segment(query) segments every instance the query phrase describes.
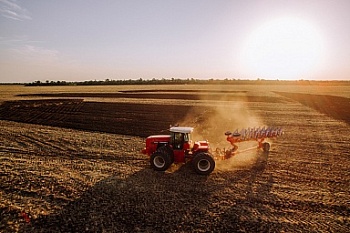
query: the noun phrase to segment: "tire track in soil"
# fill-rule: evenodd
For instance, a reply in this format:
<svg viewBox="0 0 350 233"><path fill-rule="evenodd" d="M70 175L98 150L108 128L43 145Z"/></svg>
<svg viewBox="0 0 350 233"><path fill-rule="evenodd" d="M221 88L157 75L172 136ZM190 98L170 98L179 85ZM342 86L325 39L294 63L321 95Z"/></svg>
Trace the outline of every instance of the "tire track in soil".
<svg viewBox="0 0 350 233"><path fill-rule="evenodd" d="M72 160L76 158L83 159L102 159L108 161L124 161L134 159L131 157L126 159L124 155L122 155L118 158L120 151L125 151L130 150L129 143L133 142L129 136L117 136L112 139L109 135L102 134L97 138L94 139L95 143L91 143L91 138L80 139L82 138L71 136L68 128L68 133L64 134L59 128L46 128L43 126L39 127L39 130L33 130L38 126L34 126L34 128L28 127L14 129L6 127L2 127L0 134L0 138L2 138L2 142L0 146L0 152L23 155L31 155L33 154L44 157L57 157L61 158L66 157ZM115 150L114 146L118 144L121 150ZM84 135L89 135L89 132L80 132ZM131 150L135 151L134 145Z"/></svg>
<svg viewBox="0 0 350 233"><path fill-rule="evenodd" d="M121 177L129 175L136 170L145 167L145 160L140 158L139 154L133 152L141 150L132 144L134 142L136 146L141 144L141 139L127 137L122 135L116 135L93 133L26 124L4 121L0 121L0 142L4 150L0 150L0 232L18 232L19 224L26 224L21 216L22 211L26 211L32 220L36 219L38 215L54 214L76 198L96 182L113 174ZM64 147L65 143L74 156L65 155L65 149L61 149L62 153L57 153L58 146ZM12 142L15 137L18 142ZM33 149L27 151L27 146ZM101 148L95 147L101 144ZM84 146L87 150L81 150Z"/></svg>
<svg viewBox="0 0 350 233"><path fill-rule="evenodd" d="M66 146L70 144L62 143L62 140L53 140L51 134L43 133L38 134L37 132L33 131L30 133L26 133L22 132L16 135L17 136L7 134L5 138L6 138L6 142L2 142L7 146L0 146L0 152L5 152L21 154L34 154L32 153L41 154L46 156L59 155L65 155L75 151Z"/></svg>

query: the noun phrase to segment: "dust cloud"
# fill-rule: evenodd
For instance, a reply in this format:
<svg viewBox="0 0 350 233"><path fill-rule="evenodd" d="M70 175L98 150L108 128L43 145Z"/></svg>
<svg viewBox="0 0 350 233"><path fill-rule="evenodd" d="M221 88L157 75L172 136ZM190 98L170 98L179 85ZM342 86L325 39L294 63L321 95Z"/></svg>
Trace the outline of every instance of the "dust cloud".
<svg viewBox="0 0 350 233"><path fill-rule="evenodd" d="M231 149L232 147L230 143L226 139L225 132L229 131L233 132L237 129L252 127L258 127L263 125L261 120L250 110L247 101L242 100L242 96L240 96L239 101L217 101L213 102L203 101L203 109L200 111L190 111L182 122L178 123L182 126L191 126L195 128L192 137L192 141L205 140L209 141L212 153L218 148L222 151ZM258 152L256 150L252 150L233 156L235 157L228 160L221 161L216 165L216 169L232 170L236 168L254 163ZM250 146L257 147L257 142L244 142L238 144L240 150ZM225 94L222 95L222 100L225 100Z"/></svg>

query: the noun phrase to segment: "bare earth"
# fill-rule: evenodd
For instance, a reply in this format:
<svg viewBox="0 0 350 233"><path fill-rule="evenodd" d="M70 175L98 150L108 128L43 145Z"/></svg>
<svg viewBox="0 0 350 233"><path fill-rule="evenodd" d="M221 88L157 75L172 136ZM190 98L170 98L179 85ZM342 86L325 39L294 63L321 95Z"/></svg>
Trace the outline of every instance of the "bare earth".
<svg viewBox="0 0 350 233"><path fill-rule="evenodd" d="M240 86L188 86L123 87L119 90L104 90L78 87L52 91L48 89L30 89L5 86L0 104L0 232L350 232L350 104L350 87L337 96L338 87L327 87L327 91L298 93L298 88L291 89L271 87L264 88ZM218 161L216 168L210 176L198 176L189 165L173 165L167 172L155 172L150 168L148 158L140 153L144 145L144 138L151 134L164 134L169 125L177 123L195 127L195 139L209 139L213 149L227 147L224 132L238 128L264 126L283 126L285 135L273 141L269 156L255 150L237 155L227 161Z"/></svg>

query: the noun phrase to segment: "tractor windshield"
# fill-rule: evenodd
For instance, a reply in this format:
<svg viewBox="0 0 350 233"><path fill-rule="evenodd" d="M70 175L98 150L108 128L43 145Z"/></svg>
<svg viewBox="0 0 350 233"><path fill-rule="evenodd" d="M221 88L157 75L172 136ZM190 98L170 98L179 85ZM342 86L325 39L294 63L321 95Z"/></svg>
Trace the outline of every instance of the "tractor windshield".
<svg viewBox="0 0 350 233"><path fill-rule="evenodd" d="M173 132L171 138L171 144L173 145L174 149L183 149L184 142L185 143L186 143L190 142L191 138L189 133L185 133Z"/></svg>

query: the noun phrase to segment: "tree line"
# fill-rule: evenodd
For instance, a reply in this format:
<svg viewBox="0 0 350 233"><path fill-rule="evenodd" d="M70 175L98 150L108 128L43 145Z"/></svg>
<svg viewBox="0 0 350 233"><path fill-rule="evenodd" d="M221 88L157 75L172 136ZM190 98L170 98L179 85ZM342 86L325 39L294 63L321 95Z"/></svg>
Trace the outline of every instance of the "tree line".
<svg viewBox="0 0 350 233"><path fill-rule="evenodd" d="M169 79L161 78L163 79L146 79L138 78L140 79L118 80L114 80L110 79L100 80L78 81L50 81L48 80L44 82L40 81L36 81L29 83L23 84L26 86L68 86L109 85L160 85L183 84L223 84L246 85L309 85L350 85L350 81L339 81L341 80L333 81L304 80L295 80L291 81L283 80L266 80L262 79L252 80L230 79L208 79L206 80L190 78L186 79L171 78Z"/></svg>

